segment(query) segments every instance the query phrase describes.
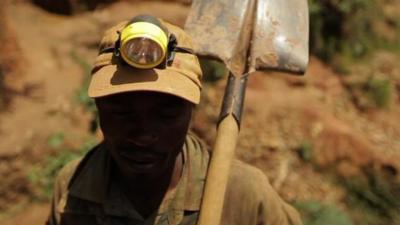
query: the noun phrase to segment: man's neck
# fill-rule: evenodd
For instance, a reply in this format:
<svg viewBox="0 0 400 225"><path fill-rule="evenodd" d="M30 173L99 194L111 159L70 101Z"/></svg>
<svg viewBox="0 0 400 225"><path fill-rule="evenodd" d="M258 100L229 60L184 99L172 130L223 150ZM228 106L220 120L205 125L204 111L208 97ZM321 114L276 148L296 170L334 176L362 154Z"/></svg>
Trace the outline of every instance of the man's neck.
<svg viewBox="0 0 400 225"><path fill-rule="evenodd" d="M151 215L154 211L158 209L166 193L174 189L177 185L181 177L183 168L183 154L181 153L175 158L175 164L166 170L164 173L152 176L145 175L141 176L137 176L131 179L127 179L120 173L116 174L118 181L121 185L124 192L127 197L134 206L137 211L145 218Z"/></svg>

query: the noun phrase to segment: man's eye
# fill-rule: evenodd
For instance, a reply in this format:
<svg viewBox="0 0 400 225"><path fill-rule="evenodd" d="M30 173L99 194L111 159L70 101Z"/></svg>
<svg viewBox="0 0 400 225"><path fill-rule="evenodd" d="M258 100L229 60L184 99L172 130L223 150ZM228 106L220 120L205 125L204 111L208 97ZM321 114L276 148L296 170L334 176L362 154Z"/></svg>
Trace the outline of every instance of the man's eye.
<svg viewBox="0 0 400 225"><path fill-rule="evenodd" d="M175 118L179 116L179 111L177 110L164 110L159 112L159 116L162 118Z"/></svg>
<svg viewBox="0 0 400 225"><path fill-rule="evenodd" d="M127 111L115 111L111 113L114 114L112 115L119 117L130 117L135 115L131 112Z"/></svg>

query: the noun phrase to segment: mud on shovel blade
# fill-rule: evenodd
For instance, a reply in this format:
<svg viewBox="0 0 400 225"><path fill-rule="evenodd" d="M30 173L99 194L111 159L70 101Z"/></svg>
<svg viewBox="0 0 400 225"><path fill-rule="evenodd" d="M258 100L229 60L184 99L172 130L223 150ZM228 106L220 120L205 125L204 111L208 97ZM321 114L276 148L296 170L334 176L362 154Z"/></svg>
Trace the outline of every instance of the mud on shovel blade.
<svg viewBox="0 0 400 225"><path fill-rule="evenodd" d="M256 71L260 70L267 71L274 70L298 74L304 74L308 64L309 56L309 13L307 0L258 0L256 10L253 29L252 42L250 54L250 71Z"/></svg>
<svg viewBox="0 0 400 225"><path fill-rule="evenodd" d="M252 23L254 16L254 12L255 0L194 0L185 25L185 30L194 38L194 47L196 54L201 57L217 59L224 62L230 72L237 76L242 75L245 69L247 61L246 59L251 37Z"/></svg>
<svg viewBox="0 0 400 225"><path fill-rule="evenodd" d="M274 70L298 74L303 74L308 64L309 56L309 13L307 0L197 0L193 0L192 7L185 25L185 29L194 39L195 51L200 56L217 59L224 62L229 70L235 75L242 75L237 73L239 71L243 72L250 59L249 72L261 70L265 71Z"/></svg>
<svg viewBox="0 0 400 225"><path fill-rule="evenodd" d="M271 70L288 72L296 74L304 74L308 61L308 9L307 0L194 0L184 29L194 38L195 53L201 57L213 58L224 62L230 73L226 89L214 147L209 165L200 213L198 225L216 225L220 224L226 188L232 159L233 159L239 130L241 113L248 75L252 72L260 70L267 71Z"/></svg>

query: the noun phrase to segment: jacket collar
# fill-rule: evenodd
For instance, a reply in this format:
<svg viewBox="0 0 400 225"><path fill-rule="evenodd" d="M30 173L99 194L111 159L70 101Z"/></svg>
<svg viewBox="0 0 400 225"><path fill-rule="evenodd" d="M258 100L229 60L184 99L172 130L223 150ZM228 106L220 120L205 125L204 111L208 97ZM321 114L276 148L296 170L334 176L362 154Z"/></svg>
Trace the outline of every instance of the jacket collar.
<svg viewBox="0 0 400 225"><path fill-rule="evenodd" d="M109 153L105 147L106 146L102 143L96 147L89 152L83 159L80 164L69 185L69 194L74 197L96 203L101 204L104 202L109 187L110 175L110 157Z"/></svg>
<svg viewBox="0 0 400 225"><path fill-rule="evenodd" d="M159 209L159 213L163 213L170 210L177 211L181 211L185 210L192 211L199 211L208 164L209 156L206 146L190 133L187 137L183 147L185 161L182 176L175 190L167 193ZM122 193L114 193L120 192L110 177L111 169L110 163L111 157L104 144L100 144L98 147L89 152L81 162L80 169L75 175L69 186L69 194L77 198L100 204L104 206L109 205L118 204L112 201L124 199ZM121 198L114 198L114 195L120 195Z"/></svg>

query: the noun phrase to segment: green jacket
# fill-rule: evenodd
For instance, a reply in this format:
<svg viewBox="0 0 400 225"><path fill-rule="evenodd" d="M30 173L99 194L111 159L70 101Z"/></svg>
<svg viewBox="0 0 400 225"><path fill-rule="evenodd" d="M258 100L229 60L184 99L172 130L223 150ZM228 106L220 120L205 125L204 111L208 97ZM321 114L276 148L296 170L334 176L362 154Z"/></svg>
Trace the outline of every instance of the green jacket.
<svg viewBox="0 0 400 225"><path fill-rule="evenodd" d="M209 153L204 145L195 137L188 135L183 148L184 158L184 167L182 175L176 188L166 193L159 209L148 218L143 218L137 211L110 176L110 156L105 146L101 144L88 153L84 158L69 163L61 170L56 181L52 206L47 225L154 225L195 225L198 217L209 157ZM282 200L270 185L266 176L259 169L235 160L232 165L224 206L221 225L301 225L300 217L296 211Z"/></svg>

